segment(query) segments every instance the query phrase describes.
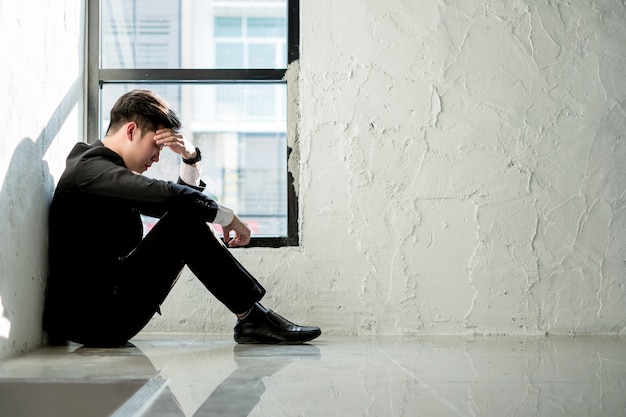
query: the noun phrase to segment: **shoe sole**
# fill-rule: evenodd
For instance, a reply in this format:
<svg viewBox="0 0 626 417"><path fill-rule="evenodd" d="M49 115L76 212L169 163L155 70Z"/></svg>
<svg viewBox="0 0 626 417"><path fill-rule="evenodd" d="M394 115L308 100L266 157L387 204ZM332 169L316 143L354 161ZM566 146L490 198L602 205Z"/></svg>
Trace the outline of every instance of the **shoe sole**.
<svg viewBox="0 0 626 417"><path fill-rule="evenodd" d="M268 344L291 345L296 345L305 343L315 339L321 335L321 332L317 333L311 334L306 337L296 340L281 340L266 338L265 339L256 337L240 337L236 336L234 337L235 341L239 344Z"/></svg>

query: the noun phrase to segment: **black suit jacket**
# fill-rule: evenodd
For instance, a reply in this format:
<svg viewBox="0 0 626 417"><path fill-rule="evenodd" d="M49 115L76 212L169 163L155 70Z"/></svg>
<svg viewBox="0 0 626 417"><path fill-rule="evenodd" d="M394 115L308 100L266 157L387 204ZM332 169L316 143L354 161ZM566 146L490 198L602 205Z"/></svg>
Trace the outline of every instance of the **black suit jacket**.
<svg viewBox="0 0 626 417"><path fill-rule="evenodd" d="M44 327L48 330L59 325L68 314L80 314L80 309L86 304L98 303L97 295L111 290L117 263L134 249L142 239L143 233L140 214L158 217L175 210L186 215L199 216L207 222L214 221L218 208L217 203L201 192L203 187L195 188L185 184L179 179L178 183L151 179L128 170L120 156L98 141L93 144L77 143L67 158L66 168L59 181L52 200L49 213L49 269L44 322Z"/></svg>

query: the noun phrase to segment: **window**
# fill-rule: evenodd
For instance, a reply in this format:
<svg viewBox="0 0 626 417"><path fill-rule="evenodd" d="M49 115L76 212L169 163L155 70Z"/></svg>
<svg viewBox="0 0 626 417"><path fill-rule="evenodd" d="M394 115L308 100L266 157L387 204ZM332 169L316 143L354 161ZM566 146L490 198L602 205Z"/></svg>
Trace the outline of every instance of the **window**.
<svg viewBox="0 0 626 417"><path fill-rule="evenodd" d="M203 178L208 185L206 193L236 212L253 230L252 246L281 246L298 244L297 221L297 201L288 170L289 140L287 133L287 98L289 86L285 76L288 64L299 58L299 0L90 0L89 5L89 42L88 137L92 140L103 137L108 124L108 112L118 96L133 88L151 89L161 95L179 115L183 123L183 134L202 150L203 156ZM180 160L174 153L162 152L161 161L145 174L157 178L171 180L177 178ZM146 218L147 229L155 221Z"/></svg>

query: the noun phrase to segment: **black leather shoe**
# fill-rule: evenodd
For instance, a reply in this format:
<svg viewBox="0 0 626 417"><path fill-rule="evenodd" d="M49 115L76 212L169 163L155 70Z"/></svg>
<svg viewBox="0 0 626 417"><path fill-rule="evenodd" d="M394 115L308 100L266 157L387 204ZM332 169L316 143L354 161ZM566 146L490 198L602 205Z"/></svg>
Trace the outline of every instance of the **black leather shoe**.
<svg viewBox="0 0 626 417"><path fill-rule="evenodd" d="M273 311L265 309L262 305L256 302L251 311L245 319L238 320L234 330L234 338L237 343L244 344L301 344L312 340L318 337L321 333L320 327L310 326L299 326L287 320Z"/></svg>

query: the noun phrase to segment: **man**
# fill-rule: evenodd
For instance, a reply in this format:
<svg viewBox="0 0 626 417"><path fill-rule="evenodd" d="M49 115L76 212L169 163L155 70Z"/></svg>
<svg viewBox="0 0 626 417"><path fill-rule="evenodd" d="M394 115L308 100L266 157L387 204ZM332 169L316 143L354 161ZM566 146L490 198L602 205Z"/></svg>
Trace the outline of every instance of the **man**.
<svg viewBox="0 0 626 417"><path fill-rule="evenodd" d="M248 245L251 231L233 212L202 193L205 185L199 178L200 151L178 132L181 124L177 116L159 96L147 90L134 90L119 98L111 110L110 123L103 142L76 144L67 159L66 168L58 183L50 208L49 229L49 275L43 324L51 344L59 344L69 340L89 346L122 346L146 325L169 293L183 267L187 265L208 290L239 318L233 333L237 343L304 343L321 335L319 327L297 326L258 303L266 291L257 281L231 254L227 248ZM156 180L140 175L157 162L164 146L182 157L181 172L178 183ZM161 218L144 239L140 214ZM224 232L224 244L215 237L208 223L221 224Z"/></svg>

